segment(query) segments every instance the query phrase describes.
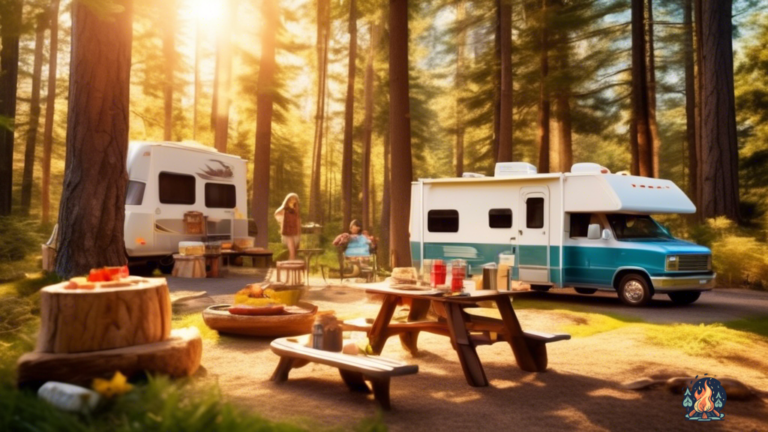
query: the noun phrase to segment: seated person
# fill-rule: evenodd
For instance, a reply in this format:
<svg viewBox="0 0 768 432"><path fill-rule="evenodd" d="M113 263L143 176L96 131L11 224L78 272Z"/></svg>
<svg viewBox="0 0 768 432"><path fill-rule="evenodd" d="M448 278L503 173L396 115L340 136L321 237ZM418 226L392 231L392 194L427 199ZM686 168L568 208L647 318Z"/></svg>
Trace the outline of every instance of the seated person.
<svg viewBox="0 0 768 432"><path fill-rule="evenodd" d="M358 220L354 220L350 223L349 232L340 235L334 240L333 244L348 257L367 257L371 255L375 246L373 237L369 236L367 232L362 230L362 225Z"/></svg>

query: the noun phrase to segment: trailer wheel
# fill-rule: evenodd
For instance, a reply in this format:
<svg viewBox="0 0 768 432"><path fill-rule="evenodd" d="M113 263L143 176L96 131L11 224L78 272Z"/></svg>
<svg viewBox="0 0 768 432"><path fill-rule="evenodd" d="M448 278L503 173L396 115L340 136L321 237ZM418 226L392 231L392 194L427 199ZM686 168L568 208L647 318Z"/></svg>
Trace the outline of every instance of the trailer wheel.
<svg viewBox="0 0 768 432"><path fill-rule="evenodd" d="M546 292L550 290L551 286L547 285L530 285L530 287L531 291L544 292Z"/></svg>
<svg viewBox="0 0 768 432"><path fill-rule="evenodd" d="M160 259L158 262L158 267L162 274L171 274L175 263L175 261L172 255L170 255Z"/></svg>
<svg viewBox="0 0 768 432"><path fill-rule="evenodd" d="M581 294L590 295L595 293L596 291L597 293L597 289L585 288L574 288L577 293Z"/></svg>
<svg viewBox="0 0 768 432"><path fill-rule="evenodd" d="M642 275L635 273L630 273L623 277L619 283L618 294L621 301L626 304L632 306L643 306L648 304L651 300L652 294L649 284Z"/></svg>
<svg viewBox="0 0 768 432"><path fill-rule="evenodd" d="M668 293L669 298L671 299L673 303L680 305L686 305L691 304L697 301L701 295L701 291L683 291L679 292L674 292Z"/></svg>

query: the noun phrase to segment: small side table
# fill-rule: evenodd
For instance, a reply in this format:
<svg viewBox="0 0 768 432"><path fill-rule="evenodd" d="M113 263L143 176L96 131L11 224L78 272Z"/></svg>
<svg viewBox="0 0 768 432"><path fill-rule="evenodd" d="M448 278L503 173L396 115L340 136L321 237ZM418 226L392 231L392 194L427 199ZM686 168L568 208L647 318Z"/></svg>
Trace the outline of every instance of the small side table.
<svg viewBox="0 0 768 432"><path fill-rule="evenodd" d="M172 276L188 278L206 278L206 269L205 264L206 260L206 256L194 256L174 254L174 267L172 271Z"/></svg>
<svg viewBox="0 0 768 432"><path fill-rule="evenodd" d="M324 249L299 249L298 252L302 257L304 261L305 265L305 279L308 283L309 278L309 274L311 266L311 261L314 256L315 260L315 264L317 267L319 257L324 251Z"/></svg>
<svg viewBox="0 0 768 432"><path fill-rule="evenodd" d="M287 261L278 261L276 265L276 282L284 282L286 286L301 286L307 284L303 277L306 269L305 261L300 260L291 260ZM285 281L281 280L281 274L285 271Z"/></svg>

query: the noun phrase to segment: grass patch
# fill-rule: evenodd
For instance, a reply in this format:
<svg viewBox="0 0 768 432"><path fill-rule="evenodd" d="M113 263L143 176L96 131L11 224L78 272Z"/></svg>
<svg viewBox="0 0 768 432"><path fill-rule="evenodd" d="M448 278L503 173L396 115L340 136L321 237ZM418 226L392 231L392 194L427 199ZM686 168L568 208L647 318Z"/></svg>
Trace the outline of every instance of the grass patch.
<svg viewBox="0 0 768 432"><path fill-rule="evenodd" d="M627 317L616 314L594 313L590 313L566 311L559 311L567 314L577 322L577 323L565 326L563 330L574 338L583 337L587 337L602 333L611 331L638 323L643 323L641 319Z"/></svg>
<svg viewBox="0 0 768 432"><path fill-rule="evenodd" d="M219 335L217 331L211 329L205 324L201 313L190 313L192 314L178 315L174 315L172 319L172 328L176 329L190 327L192 326L197 327L203 339L211 341L218 341Z"/></svg>
<svg viewBox="0 0 768 432"><path fill-rule="evenodd" d="M269 421L258 415L246 412L224 401L218 387L214 385L196 383L190 380L182 381L172 381L163 377L157 377L137 386L130 392L99 407L93 414L86 416L61 412L35 397L33 393L18 391L7 386L0 386L0 430L77 431L105 431L119 432L138 431L144 432L163 431L230 431L234 432L259 431L294 431L307 430L288 423ZM372 418L358 424L354 430L367 431L381 431L386 430L380 419ZM321 429L312 426L310 430Z"/></svg>
<svg viewBox="0 0 768 432"><path fill-rule="evenodd" d="M695 325L691 324L651 325L646 323L644 330L648 341L654 345L679 349L688 354L694 356L721 357L732 351L737 352L763 338L759 336L741 331L728 328L721 323Z"/></svg>
<svg viewBox="0 0 768 432"><path fill-rule="evenodd" d="M756 317L731 321L724 324L727 328L751 333L768 338L768 316Z"/></svg>

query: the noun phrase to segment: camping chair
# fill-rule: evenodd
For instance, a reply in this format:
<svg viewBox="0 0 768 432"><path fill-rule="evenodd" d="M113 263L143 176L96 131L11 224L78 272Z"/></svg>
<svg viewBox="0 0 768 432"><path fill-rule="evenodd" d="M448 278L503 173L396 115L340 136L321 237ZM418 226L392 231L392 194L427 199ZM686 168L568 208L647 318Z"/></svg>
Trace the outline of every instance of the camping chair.
<svg viewBox="0 0 768 432"><path fill-rule="evenodd" d="M375 244L369 244L369 255L365 256L346 256L346 245L337 247L339 263L339 276L342 283L345 278L356 278L365 274L366 282L374 281L378 270L377 263L377 248Z"/></svg>

